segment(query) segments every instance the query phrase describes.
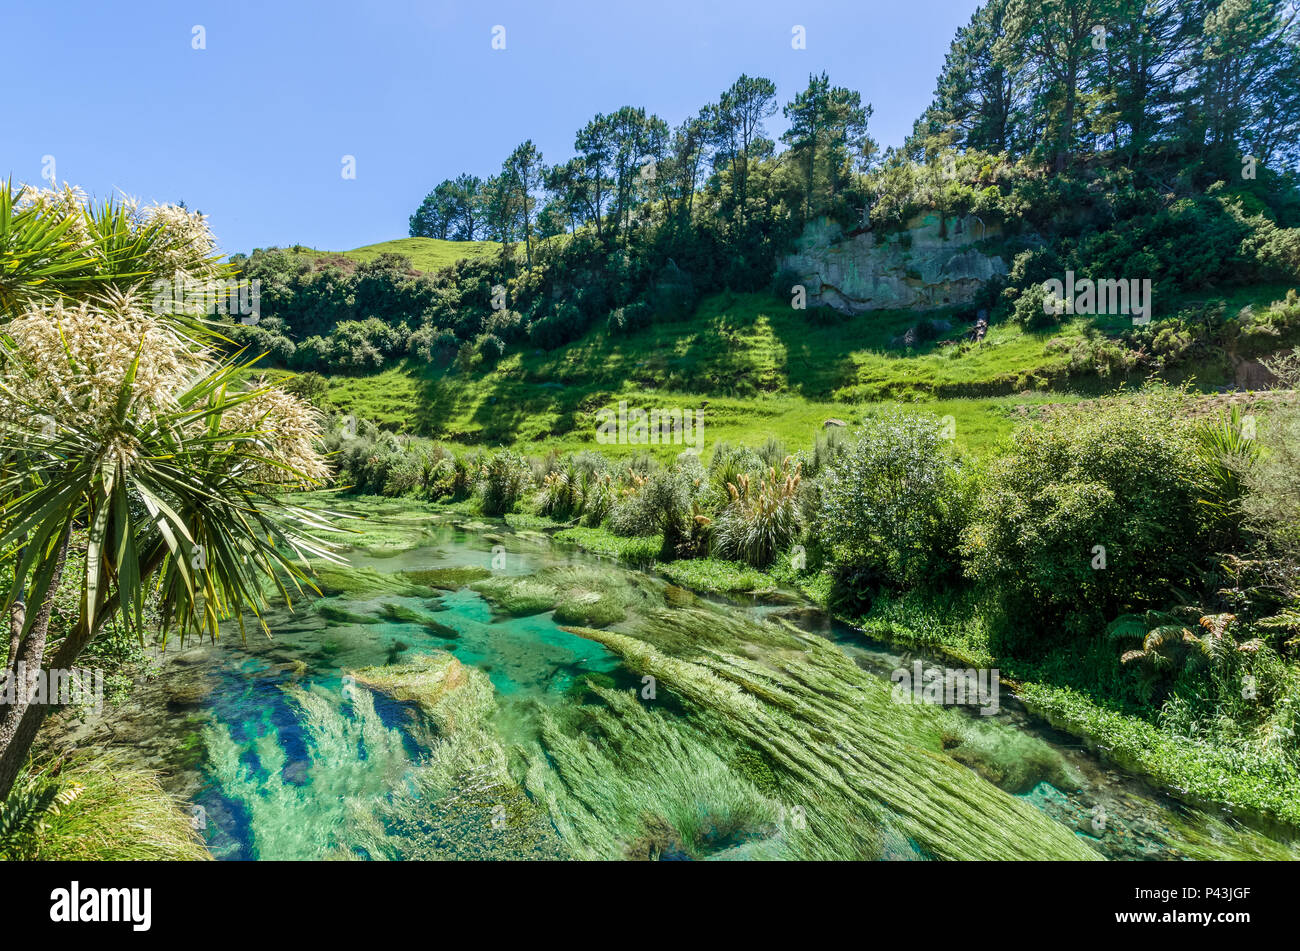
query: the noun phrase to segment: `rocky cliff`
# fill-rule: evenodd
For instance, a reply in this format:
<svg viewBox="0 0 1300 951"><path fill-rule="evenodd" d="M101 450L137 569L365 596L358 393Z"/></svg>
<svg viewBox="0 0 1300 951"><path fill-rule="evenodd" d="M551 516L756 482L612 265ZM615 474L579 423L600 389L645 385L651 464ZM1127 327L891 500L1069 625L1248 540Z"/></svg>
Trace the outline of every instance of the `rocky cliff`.
<svg viewBox="0 0 1300 951"><path fill-rule="evenodd" d="M906 230L879 236L868 229L846 234L840 225L822 219L809 224L796 243L797 250L782 261L782 268L806 288L808 307L827 306L849 314L881 309L931 309L970 301L980 286L995 275L1006 274L1007 266L1001 257L985 254L974 246L976 242L997 236L997 229L987 229L975 215L947 219L946 236L942 234L938 215L930 213L913 219Z"/></svg>

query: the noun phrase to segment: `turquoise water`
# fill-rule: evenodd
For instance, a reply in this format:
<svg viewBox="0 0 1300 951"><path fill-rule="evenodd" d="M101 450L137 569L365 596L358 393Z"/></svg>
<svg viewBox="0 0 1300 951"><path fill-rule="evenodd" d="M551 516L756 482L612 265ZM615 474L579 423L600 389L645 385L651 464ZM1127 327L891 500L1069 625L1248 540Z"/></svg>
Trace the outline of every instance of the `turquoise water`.
<svg viewBox="0 0 1300 951"><path fill-rule="evenodd" d="M601 645L563 630L549 612L510 618L470 588L433 590L383 582L427 569L471 567L500 576L527 577L557 565L592 566L662 588L665 583L527 534L425 517L413 548L395 553L350 552L347 580L361 587L272 615L273 638L228 639L211 646L172 653L154 687L160 715L141 728L196 754L166 778L174 791L189 798L210 849L217 858L561 858L571 853L560 831L565 818L548 811L538 776L548 765L538 741L546 711L559 715L592 698L588 682L620 690L641 689L644 680ZM980 718L978 739L968 747L993 749L993 759L1037 758L1011 775L990 777L1006 790L1067 827L1098 852L1110 858L1183 858L1220 848L1242 856L1276 854L1279 845L1226 819L1192 809L1099 762L1073 742L1009 707L996 717ZM410 707L352 682L348 672L446 654L486 675L496 699L488 728L455 735L434 732ZM917 658L803 608L756 603L727 606L754 618L778 614L835 643L862 668L883 678ZM761 843L742 836L716 852L720 858L762 854ZM666 690L657 708L671 717L684 714L679 699ZM917 857L918 849L905 843L891 857ZM989 777L986 761L971 766Z"/></svg>

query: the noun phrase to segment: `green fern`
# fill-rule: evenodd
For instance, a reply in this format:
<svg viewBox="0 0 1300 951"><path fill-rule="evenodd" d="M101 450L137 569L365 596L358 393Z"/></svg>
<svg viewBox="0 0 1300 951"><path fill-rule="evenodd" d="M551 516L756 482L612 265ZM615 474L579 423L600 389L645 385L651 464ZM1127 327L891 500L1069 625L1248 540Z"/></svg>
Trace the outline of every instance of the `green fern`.
<svg viewBox="0 0 1300 951"><path fill-rule="evenodd" d="M0 859L17 860L35 858L35 842L48 827L48 820L56 816L78 798L84 787L75 782L62 782L39 773L15 785L8 798L0 804Z"/></svg>

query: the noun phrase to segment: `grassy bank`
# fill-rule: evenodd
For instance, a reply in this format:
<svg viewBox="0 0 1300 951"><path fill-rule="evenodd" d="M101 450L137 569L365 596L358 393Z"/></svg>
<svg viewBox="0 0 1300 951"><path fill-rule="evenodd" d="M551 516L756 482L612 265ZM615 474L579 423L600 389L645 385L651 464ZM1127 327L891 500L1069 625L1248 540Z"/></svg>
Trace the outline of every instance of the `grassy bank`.
<svg viewBox="0 0 1300 951"><path fill-rule="evenodd" d="M629 335L613 335L604 327L552 352L524 349L509 352L494 366L471 371L418 365L409 359L371 375L329 377L323 403L331 409L372 420L384 428L469 445L527 447L527 452L571 452L596 447L597 413L626 399L629 407L694 410L703 413L705 442L759 445L771 436L790 444L805 444L832 418L854 423L883 406L902 403L950 420L957 446L975 455L985 455L1011 430L1027 408L1049 403L1069 403L1112 391L1122 380L1071 372L1071 352L1094 326L1105 335L1121 331L1114 318L1078 319L1047 333L1028 332L1013 324L995 325L979 346L964 341L962 324L910 350L890 344L919 319L944 319L947 313L874 312L823 324L764 295L723 293L707 298L687 321L657 324ZM1260 310L1280 295L1278 286L1236 292L1226 304ZM1199 389L1225 383L1217 364L1207 362L1201 379L1189 368L1180 375ZM614 456L646 450L667 460L682 446L607 446L601 449Z"/></svg>

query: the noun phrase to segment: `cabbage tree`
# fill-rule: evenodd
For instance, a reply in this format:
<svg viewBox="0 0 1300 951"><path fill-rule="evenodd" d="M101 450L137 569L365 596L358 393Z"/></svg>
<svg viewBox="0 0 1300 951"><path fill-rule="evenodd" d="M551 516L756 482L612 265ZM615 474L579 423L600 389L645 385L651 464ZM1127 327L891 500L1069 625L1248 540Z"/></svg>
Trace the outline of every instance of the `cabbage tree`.
<svg viewBox="0 0 1300 951"><path fill-rule="evenodd" d="M309 558L331 556L309 533L325 526L307 511L278 501L285 488L321 481L328 470L315 448L319 424L311 407L261 381L249 382L249 367L223 356L212 333L197 320L147 307L149 283L160 277L217 280L225 276L203 218L171 205L141 210L128 201L90 207L71 190L37 192L0 188L0 473L0 551L8 554L0 595L9 624L6 666L12 679L21 661L30 684L44 669L67 669L111 619L143 638L146 595L155 590L165 633L217 635L222 620L260 616L272 595L285 599L309 584ZM0 705L0 799L7 794L30 749L48 705L28 703L27 684L17 684L16 703ZM81 600L78 619L56 644L49 639L53 598L61 585L73 585ZM71 550L84 533L85 558L76 578L68 577Z"/></svg>

